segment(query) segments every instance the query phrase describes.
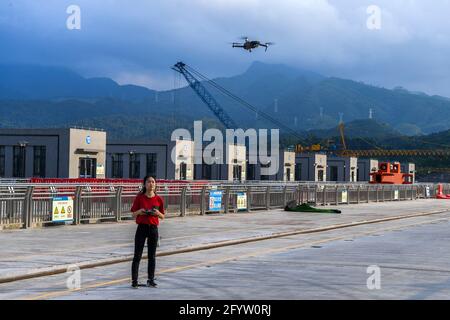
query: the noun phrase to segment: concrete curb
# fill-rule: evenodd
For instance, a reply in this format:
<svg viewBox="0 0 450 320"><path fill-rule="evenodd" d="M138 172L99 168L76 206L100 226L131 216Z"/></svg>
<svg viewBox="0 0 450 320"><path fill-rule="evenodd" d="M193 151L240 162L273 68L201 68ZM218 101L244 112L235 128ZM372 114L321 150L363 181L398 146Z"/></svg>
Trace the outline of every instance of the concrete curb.
<svg viewBox="0 0 450 320"><path fill-rule="evenodd" d="M268 235L222 241L208 244L158 252L155 255L159 257L204 250L246 243L266 240L303 234L309 234L352 227L356 226L379 223L397 220L440 214L450 212L449 210L443 210L424 213L418 213L371 220L366 220L349 223L333 225L317 228L273 233ZM32 270L25 273L21 273L0 277L0 284L33 278L66 273L69 268L73 268L86 269L132 261L134 255L127 255L118 257L102 259L71 264L62 265ZM142 259L147 259L148 255L143 255Z"/></svg>

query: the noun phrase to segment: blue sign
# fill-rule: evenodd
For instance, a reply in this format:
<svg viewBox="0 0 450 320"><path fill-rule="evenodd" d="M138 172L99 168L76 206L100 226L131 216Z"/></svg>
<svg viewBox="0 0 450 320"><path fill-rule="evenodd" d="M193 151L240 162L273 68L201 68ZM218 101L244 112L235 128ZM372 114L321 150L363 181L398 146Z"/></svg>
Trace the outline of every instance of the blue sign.
<svg viewBox="0 0 450 320"><path fill-rule="evenodd" d="M89 144L91 143L91 136L87 136L86 139L86 143Z"/></svg>
<svg viewBox="0 0 450 320"><path fill-rule="evenodd" d="M209 198L209 210L212 211L221 211L222 207L222 191L210 191Z"/></svg>

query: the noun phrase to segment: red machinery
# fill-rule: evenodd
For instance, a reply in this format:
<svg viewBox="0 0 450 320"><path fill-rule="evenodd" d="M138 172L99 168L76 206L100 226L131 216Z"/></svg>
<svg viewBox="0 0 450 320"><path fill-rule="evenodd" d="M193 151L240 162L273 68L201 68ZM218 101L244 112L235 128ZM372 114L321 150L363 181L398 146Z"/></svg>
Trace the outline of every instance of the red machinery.
<svg viewBox="0 0 450 320"><path fill-rule="evenodd" d="M446 199L450 200L450 194L444 194L443 191L443 186L444 185L440 184L438 186L438 191L436 197L438 199Z"/></svg>
<svg viewBox="0 0 450 320"><path fill-rule="evenodd" d="M380 163L378 172L371 173L371 179L370 183L373 184L412 184L413 174L401 173L401 166L399 162L390 163L389 161L384 163Z"/></svg>

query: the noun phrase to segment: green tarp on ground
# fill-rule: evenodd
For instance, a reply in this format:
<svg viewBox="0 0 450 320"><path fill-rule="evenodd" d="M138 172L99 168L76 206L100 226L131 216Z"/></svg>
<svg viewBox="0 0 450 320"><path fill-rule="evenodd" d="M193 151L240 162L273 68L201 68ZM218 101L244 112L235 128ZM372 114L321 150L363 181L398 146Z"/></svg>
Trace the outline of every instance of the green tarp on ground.
<svg viewBox="0 0 450 320"><path fill-rule="evenodd" d="M341 213L341 211L336 209L317 209L306 203L298 205L295 201L293 202L289 202L285 208L285 211L294 212L305 212L326 213L337 213L337 214Z"/></svg>

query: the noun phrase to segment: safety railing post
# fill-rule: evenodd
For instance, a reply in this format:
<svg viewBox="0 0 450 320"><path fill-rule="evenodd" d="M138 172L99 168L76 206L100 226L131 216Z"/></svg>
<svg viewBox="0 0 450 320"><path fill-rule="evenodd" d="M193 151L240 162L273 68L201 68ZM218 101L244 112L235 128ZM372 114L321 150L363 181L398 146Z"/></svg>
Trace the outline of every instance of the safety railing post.
<svg viewBox="0 0 450 320"><path fill-rule="evenodd" d="M357 190L357 204L360 204L360 191L361 187L362 186L358 185Z"/></svg>
<svg viewBox="0 0 450 320"><path fill-rule="evenodd" d="M229 209L230 199L230 194L231 188L232 187L229 186L225 187L225 198L224 209L225 213L229 213L230 207Z"/></svg>
<svg viewBox="0 0 450 320"><path fill-rule="evenodd" d="M186 195L187 187L185 186L183 186L181 191L180 206L180 216L183 217L186 215Z"/></svg>
<svg viewBox="0 0 450 320"><path fill-rule="evenodd" d="M326 196L327 188L324 184L322 194L323 199L322 197L322 205L325 206L327 205Z"/></svg>
<svg viewBox="0 0 450 320"><path fill-rule="evenodd" d="M270 210L270 186L267 186L266 189L266 199L265 197L266 203L266 210Z"/></svg>
<svg viewBox="0 0 450 320"><path fill-rule="evenodd" d="M246 211L249 212L251 212L252 194L252 190L251 186L248 186L246 191L247 197L247 207Z"/></svg>
<svg viewBox="0 0 450 320"><path fill-rule="evenodd" d="M32 221L32 196L34 187L30 186L28 187L27 187L24 199L22 210L23 224L23 228L26 229L31 227Z"/></svg>
<svg viewBox="0 0 450 320"><path fill-rule="evenodd" d="M346 187L347 193L347 204L350 204L351 200L350 202L350 186L348 186Z"/></svg>
<svg viewBox="0 0 450 320"><path fill-rule="evenodd" d="M314 204L317 205L318 205L318 184L317 186L316 184L315 189Z"/></svg>
<svg viewBox="0 0 450 320"><path fill-rule="evenodd" d="M368 185L366 186L367 190L367 203L370 203L370 186Z"/></svg>
<svg viewBox="0 0 450 320"><path fill-rule="evenodd" d="M206 211L206 203L205 199L206 195L206 186L203 186L201 190L200 197L200 215L205 215Z"/></svg>
<svg viewBox="0 0 450 320"><path fill-rule="evenodd" d="M80 224L81 220L82 200L81 198L82 194L82 186L77 186L75 191L74 202L74 224L76 225Z"/></svg>
<svg viewBox="0 0 450 320"><path fill-rule="evenodd" d="M335 190L335 205L338 205L339 203L339 199L338 192L339 188L338 185L336 185Z"/></svg>
<svg viewBox="0 0 450 320"><path fill-rule="evenodd" d="M299 185L297 187L297 200L299 204L302 204L303 202L303 192L302 187L303 186Z"/></svg>
<svg viewBox="0 0 450 320"><path fill-rule="evenodd" d="M115 194L115 199L114 204L115 202L115 209L114 207L115 213L115 220L117 221L121 221L122 217L122 196L123 188L122 186L118 186L116 191Z"/></svg>

